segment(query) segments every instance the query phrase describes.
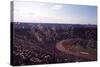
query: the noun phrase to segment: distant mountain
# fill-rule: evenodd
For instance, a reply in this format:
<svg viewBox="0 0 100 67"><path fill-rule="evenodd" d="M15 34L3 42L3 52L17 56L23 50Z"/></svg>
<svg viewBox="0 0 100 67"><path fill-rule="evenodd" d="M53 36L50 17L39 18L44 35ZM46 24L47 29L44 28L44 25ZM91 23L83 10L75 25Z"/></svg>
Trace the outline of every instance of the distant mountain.
<svg viewBox="0 0 100 67"><path fill-rule="evenodd" d="M67 28L66 27L81 28L97 28L97 25L92 25L88 24L84 25L86 24L81 25L83 24L60 24L46 23L26 23L22 22L24 23L20 22L22 23L18 22L13 22L15 28L20 29L21 28L25 29L32 28L36 28L38 24L39 25L40 25L44 27L44 28L47 27L49 28L54 27L58 29L60 28L61 30L61 27Z"/></svg>

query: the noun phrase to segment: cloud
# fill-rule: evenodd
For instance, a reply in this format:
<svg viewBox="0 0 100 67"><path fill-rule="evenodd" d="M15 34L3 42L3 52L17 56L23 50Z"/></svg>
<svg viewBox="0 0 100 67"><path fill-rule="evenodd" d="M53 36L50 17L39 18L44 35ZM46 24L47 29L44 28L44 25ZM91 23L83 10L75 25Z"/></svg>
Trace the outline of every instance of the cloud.
<svg viewBox="0 0 100 67"><path fill-rule="evenodd" d="M55 5L50 9L57 10L59 10L64 6L60 5Z"/></svg>

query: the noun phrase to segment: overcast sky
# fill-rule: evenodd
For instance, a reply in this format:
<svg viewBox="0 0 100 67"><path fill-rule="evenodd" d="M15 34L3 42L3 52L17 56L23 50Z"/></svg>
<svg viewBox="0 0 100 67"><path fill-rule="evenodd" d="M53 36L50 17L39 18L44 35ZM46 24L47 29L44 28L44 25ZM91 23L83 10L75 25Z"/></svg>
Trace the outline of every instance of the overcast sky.
<svg viewBox="0 0 100 67"><path fill-rule="evenodd" d="M90 6L76 5L60 4L49 3L37 2L31 2L19 1L15 1L14 4L14 22L30 22L35 23L33 22L37 23L35 22L44 23L59 23L74 24L97 24L97 7L95 6Z"/></svg>

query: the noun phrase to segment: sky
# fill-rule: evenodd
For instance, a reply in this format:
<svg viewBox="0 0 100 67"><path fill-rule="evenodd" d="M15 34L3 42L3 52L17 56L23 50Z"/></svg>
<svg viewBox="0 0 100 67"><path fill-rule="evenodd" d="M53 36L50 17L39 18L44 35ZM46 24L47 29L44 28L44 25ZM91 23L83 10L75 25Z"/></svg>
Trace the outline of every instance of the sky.
<svg viewBox="0 0 100 67"><path fill-rule="evenodd" d="M97 7L95 6L77 5L65 4L47 3L39 2L34 2L26 1L28 2L22 1L15 1L14 4L14 22L25 22L29 23L27 22L36 23L36 22L43 23L58 23L73 24L97 24Z"/></svg>

